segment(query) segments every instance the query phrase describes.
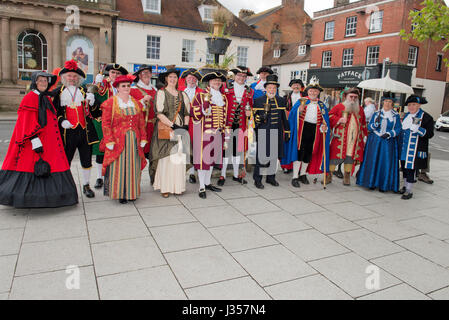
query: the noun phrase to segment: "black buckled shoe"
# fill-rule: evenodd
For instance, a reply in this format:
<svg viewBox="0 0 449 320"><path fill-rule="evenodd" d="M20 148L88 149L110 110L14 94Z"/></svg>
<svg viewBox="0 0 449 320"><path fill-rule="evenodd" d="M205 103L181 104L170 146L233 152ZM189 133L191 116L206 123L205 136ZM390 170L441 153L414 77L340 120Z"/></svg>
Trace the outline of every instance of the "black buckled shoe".
<svg viewBox="0 0 449 320"><path fill-rule="evenodd" d="M406 193L406 187L404 187L399 190L399 194L403 195L404 194Z"/></svg>
<svg viewBox="0 0 449 320"><path fill-rule="evenodd" d="M310 183L306 175L303 175L299 177L299 181L304 184L307 185L311 184Z"/></svg>
<svg viewBox="0 0 449 320"><path fill-rule="evenodd" d="M217 183L219 187L220 185L221 187L224 186L226 179L222 176L221 175Z"/></svg>
<svg viewBox="0 0 449 320"><path fill-rule="evenodd" d="M275 187L278 187L279 185L279 183L275 180L268 180L265 182Z"/></svg>
<svg viewBox="0 0 449 320"><path fill-rule="evenodd" d="M207 198L206 191L205 189L200 189L199 193L199 197L202 199L206 199Z"/></svg>
<svg viewBox="0 0 449 320"><path fill-rule="evenodd" d="M237 178L233 177L233 181L237 182L241 184L247 184L247 181L241 177Z"/></svg>
<svg viewBox="0 0 449 320"><path fill-rule="evenodd" d="M300 188L300 184L299 179L293 179L291 183L293 187L298 188Z"/></svg>
<svg viewBox="0 0 449 320"><path fill-rule="evenodd" d="M197 180L196 182L196 178L195 175L191 174L189 177L189 183L192 184L196 184Z"/></svg>
<svg viewBox="0 0 449 320"><path fill-rule="evenodd" d="M223 190L221 189L216 187L211 184L206 186L205 185L206 190L209 190L215 192L220 192Z"/></svg>
<svg viewBox="0 0 449 320"><path fill-rule="evenodd" d="M99 178L96 180L96 184L94 186L95 189L99 189L103 187L104 184L103 179Z"/></svg>
<svg viewBox="0 0 449 320"><path fill-rule="evenodd" d="M402 195L401 199L406 200L408 200L412 198L413 197L413 193L409 193L407 192Z"/></svg>
<svg viewBox="0 0 449 320"><path fill-rule="evenodd" d="M255 185L257 189L264 189L264 184L263 186L262 182L255 182Z"/></svg>
<svg viewBox="0 0 449 320"><path fill-rule="evenodd" d="M87 198L93 198L95 197L95 193L91 190L90 186L88 184L83 186L83 192Z"/></svg>

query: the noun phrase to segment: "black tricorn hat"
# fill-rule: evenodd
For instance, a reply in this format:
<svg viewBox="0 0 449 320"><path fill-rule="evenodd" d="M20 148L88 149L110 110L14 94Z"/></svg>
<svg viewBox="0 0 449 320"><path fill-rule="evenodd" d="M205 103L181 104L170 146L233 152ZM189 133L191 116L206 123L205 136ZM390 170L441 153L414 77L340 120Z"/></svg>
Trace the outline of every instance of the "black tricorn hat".
<svg viewBox="0 0 449 320"><path fill-rule="evenodd" d="M267 79L265 84L264 85L265 89L267 85L272 84L276 85L278 88L280 85L280 83L278 81L278 76L273 74L268 76L267 75Z"/></svg>
<svg viewBox="0 0 449 320"><path fill-rule="evenodd" d="M132 75L136 76L135 82L138 82L140 78L140 73L145 70L149 70L152 73L153 66L145 64L144 64L139 67L139 69Z"/></svg>
<svg viewBox="0 0 449 320"><path fill-rule="evenodd" d="M268 67L261 67L257 72L257 74L259 74L263 72L266 72L270 74L271 75L275 74L274 73L272 69Z"/></svg>
<svg viewBox="0 0 449 320"><path fill-rule="evenodd" d="M201 80L202 76L197 69L193 68L192 68L185 70L180 77L184 79L185 78L190 75L191 75L197 78L199 82Z"/></svg>
<svg viewBox="0 0 449 320"><path fill-rule="evenodd" d="M425 97L420 97L416 95L412 95L408 97L405 103L405 105L408 105L410 103L417 103L423 105L428 103L428 102Z"/></svg>
<svg viewBox="0 0 449 320"><path fill-rule="evenodd" d="M119 64L113 63L115 64L108 64L105 69L106 72L109 72L111 70L115 70L121 72L122 75L127 75L129 73L126 68L125 68Z"/></svg>
<svg viewBox="0 0 449 320"><path fill-rule="evenodd" d="M86 75L83 70L79 68L77 62L74 60L69 60L65 62L64 67L60 70L59 75L60 76L61 76L66 73L72 72L76 73L82 77L82 78L86 78Z"/></svg>
<svg viewBox="0 0 449 320"><path fill-rule="evenodd" d="M227 81L227 78L225 74L223 74L223 72L219 70L215 70L217 71L211 71L207 73L202 77L201 82L206 83L204 82L209 82L210 80L217 79L221 79L223 82Z"/></svg>
<svg viewBox="0 0 449 320"><path fill-rule="evenodd" d="M392 100L394 102L397 100L394 95L394 93L390 92L384 92L382 99L382 101L387 100Z"/></svg>
<svg viewBox="0 0 449 320"><path fill-rule="evenodd" d="M179 79L180 71L175 68L168 68L166 72L162 73L159 74L158 79L162 84L166 85L166 83L165 78L169 75L173 73L175 73Z"/></svg>
<svg viewBox="0 0 449 320"><path fill-rule="evenodd" d="M294 79L290 81L289 86L290 87L294 84L300 84L301 87L304 87L304 84L302 80L300 79Z"/></svg>
<svg viewBox="0 0 449 320"><path fill-rule="evenodd" d="M241 73L245 74L250 77L254 75L251 73L249 68L242 66L237 66L236 68L229 70L236 75L237 73Z"/></svg>

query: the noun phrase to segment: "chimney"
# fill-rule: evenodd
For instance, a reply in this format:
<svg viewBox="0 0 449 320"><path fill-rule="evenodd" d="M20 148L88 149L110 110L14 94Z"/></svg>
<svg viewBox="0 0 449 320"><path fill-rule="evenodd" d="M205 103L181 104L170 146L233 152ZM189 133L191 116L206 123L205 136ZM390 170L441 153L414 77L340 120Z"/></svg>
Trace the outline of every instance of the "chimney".
<svg viewBox="0 0 449 320"><path fill-rule="evenodd" d="M303 10L304 10L304 0L282 0L282 5L285 6L291 6L298 7Z"/></svg>
<svg viewBox="0 0 449 320"><path fill-rule="evenodd" d="M346 5L350 3L350 1L348 0L334 0L334 7L338 7Z"/></svg>
<svg viewBox="0 0 449 320"><path fill-rule="evenodd" d="M281 40L282 32L280 29L278 24L276 24L273 26L273 30L271 31L272 49L280 49L281 47Z"/></svg>
<svg viewBox="0 0 449 320"><path fill-rule="evenodd" d="M308 22L305 22L303 25L303 34L302 39L305 43L309 44L311 43L312 33L312 23Z"/></svg>
<svg viewBox="0 0 449 320"><path fill-rule="evenodd" d="M246 18L255 14L255 12L251 10L247 9L241 9L239 12L239 18L243 20Z"/></svg>

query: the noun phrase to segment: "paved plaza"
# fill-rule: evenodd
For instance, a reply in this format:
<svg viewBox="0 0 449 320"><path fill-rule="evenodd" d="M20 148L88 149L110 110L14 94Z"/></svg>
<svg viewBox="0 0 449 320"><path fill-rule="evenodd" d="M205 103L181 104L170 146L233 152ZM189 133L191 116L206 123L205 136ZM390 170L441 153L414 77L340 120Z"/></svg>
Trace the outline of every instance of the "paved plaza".
<svg viewBox="0 0 449 320"><path fill-rule="evenodd" d="M405 201L395 194L366 190L356 186L344 187L338 178L324 191L320 183L295 189L290 184L290 177L279 172L277 176L281 186L277 188L266 185L265 190L257 190L252 183L242 186L228 180L221 194L208 192L207 200L198 199L197 185L189 185L186 195L163 199L159 193L152 191L146 169L143 174L141 199L123 206L97 193L93 200L80 195L78 206L64 209L16 210L0 206L0 299L258 299L449 299L449 215L448 204L449 182L449 161L432 160L432 175L435 185L417 183L413 200ZM74 161L73 174L79 187L78 161Z"/></svg>

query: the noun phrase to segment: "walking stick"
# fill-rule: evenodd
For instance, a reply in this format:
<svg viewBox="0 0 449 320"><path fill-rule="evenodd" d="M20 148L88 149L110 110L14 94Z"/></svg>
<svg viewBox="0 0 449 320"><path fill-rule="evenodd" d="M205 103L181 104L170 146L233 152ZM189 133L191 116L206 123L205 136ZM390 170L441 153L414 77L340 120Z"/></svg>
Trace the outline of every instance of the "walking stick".
<svg viewBox="0 0 449 320"><path fill-rule="evenodd" d="M243 168L244 166L242 177L242 186L244 183L243 178L245 178L247 174L246 157L247 150L246 146L248 145L248 149L249 147L249 140L248 136L249 124L249 118L248 118L245 113L246 125L246 131L244 137L244 146L243 144L244 151ZM247 105L245 107L245 111L251 111L251 108L248 102Z"/></svg>

